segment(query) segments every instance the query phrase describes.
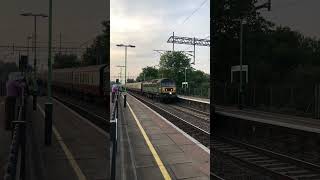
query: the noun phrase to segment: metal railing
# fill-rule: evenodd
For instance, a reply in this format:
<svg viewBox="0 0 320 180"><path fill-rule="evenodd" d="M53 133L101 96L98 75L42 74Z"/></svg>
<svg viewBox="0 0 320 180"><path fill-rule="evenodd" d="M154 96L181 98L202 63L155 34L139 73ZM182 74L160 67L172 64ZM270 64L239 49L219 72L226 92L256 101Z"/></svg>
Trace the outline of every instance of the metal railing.
<svg viewBox="0 0 320 180"><path fill-rule="evenodd" d="M110 124L111 124L111 134L112 148L111 153L112 151L111 160L111 180L115 180L116 178L116 163L117 151L118 133L118 117L119 111L118 113L119 107L119 97L120 97L119 93L117 93L114 98L113 104L113 108L112 113Z"/></svg>
<svg viewBox="0 0 320 180"><path fill-rule="evenodd" d="M265 111L295 115L315 118L320 119L320 84L307 83L303 85L282 83L284 84L275 83L271 84L257 84L251 83L244 85L243 92L244 98L243 96L242 106L246 108L250 108ZM214 92L215 90L215 97L214 97L216 104L226 106L237 106L239 103L239 83L220 82L216 82Z"/></svg>
<svg viewBox="0 0 320 180"><path fill-rule="evenodd" d="M12 138L8 159L8 164L5 172L4 179L5 180L17 180L15 179L24 180L25 178L25 161L26 134L26 101L24 93L24 88L22 88L22 92L20 97L16 100L18 101L17 112L16 110L17 115L15 119L12 123Z"/></svg>

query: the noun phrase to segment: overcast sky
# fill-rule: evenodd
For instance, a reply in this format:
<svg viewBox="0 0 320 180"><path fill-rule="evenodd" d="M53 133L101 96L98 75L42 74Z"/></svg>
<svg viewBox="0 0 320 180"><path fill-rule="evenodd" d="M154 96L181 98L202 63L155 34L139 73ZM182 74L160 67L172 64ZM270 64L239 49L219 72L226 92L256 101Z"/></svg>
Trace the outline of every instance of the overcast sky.
<svg viewBox="0 0 320 180"><path fill-rule="evenodd" d="M143 67L158 65L159 63L160 54L153 51L155 49L172 50L172 44L167 43L168 38L175 32L175 36L184 36L200 38L207 38L210 34L210 0L205 1L201 0L141 0L137 1L129 0L111 0L110 4L111 6L111 54L111 77L114 79L119 76L120 68L114 67L118 65L124 65L124 48L115 47L117 43L132 44L137 48L128 48L128 57L127 64L129 77L134 76L134 78L141 72ZM210 72L210 61L209 57L211 48L207 47L196 46L196 65L193 67L208 73ZM193 50L193 46L175 44L175 50ZM204 3L198 11L193 14L190 18L183 23L183 21L195 11L202 3ZM124 77L124 69L123 74Z"/></svg>
<svg viewBox="0 0 320 180"><path fill-rule="evenodd" d="M155 49L172 50L172 44L165 43L174 30L176 36L186 36L202 38L208 37L210 32L209 19L210 10L209 6L210 0L209 0L195 13L184 23L181 23L205 0L110 0L111 8L111 70L112 76L118 76L119 70L115 65L124 65L124 49L116 47L115 44L120 43L130 43L137 46L133 49L128 49L128 74L136 76L141 72L141 67L158 65L160 55L152 50ZM96 35L101 33L102 27L100 23L104 20L108 19L109 9L107 5L107 0L53 0L53 35L54 45L58 45L59 37L59 33L62 32L62 38L63 46L69 46L78 47L81 43L93 39ZM23 17L18 14L23 12L44 13L48 13L48 0L29 0L25 1L13 0L0 0L0 20L1 24L0 33L0 45L26 45L26 37L33 33L33 19L30 17ZM308 36L320 37L320 24L318 20L320 16L320 1L316 0L272 0L272 8L271 12L262 11L265 16L277 24L286 25ZM209 64L209 55L210 51L208 47L198 47L196 49L196 63L195 68L209 73L210 69ZM47 46L47 19L39 19L37 24L38 30L38 40L40 45ZM13 56L10 54L11 50L0 48L0 59L6 56L6 60L16 61L18 57L18 52ZM175 50L193 50L190 46L176 44ZM47 61L47 56L46 51L39 53L40 64Z"/></svg>
<svg viewBox="0 0 320 180"><path fill-rule="evenodd" d="M271 0L272 4L271 11L267 12L266 10L261 10L266 18L274 22L278 25L288 26L295 30L299 31L307 36L315 37L320 38L320 21L319 23L320 13L319 9L320 5L320 0ZM260 0L263 2L264 0Z"/></svg>
<svg viewBox="0 0 320 180"><path fill-rule="evenodd" d="M53 0L53 37L54 45L58 45L60 31L62 34L62 46L73 47L78 47L81 43L93 38L102 32L101 21L108 19L110 9L106 2L109 0ZM42 13L48 14L48 0L28 0L24 1L18 0L0 0L0 20L1 24L0 33L0 45L12 45L12 44L25 46L27 44L26 36L33 34L34 22L33 17L25 17L18 15L23 12ZM47 46L48 34L48 20L40 18L37 21L38 41L40 46ZM41 64L47 61L47 50L40 52L38 57ZM8 53L13 52L6 49L0 48L0 59L3 59ZM9 55L5 60L18 60L18 53L16 52L15 56Z"/></svg>

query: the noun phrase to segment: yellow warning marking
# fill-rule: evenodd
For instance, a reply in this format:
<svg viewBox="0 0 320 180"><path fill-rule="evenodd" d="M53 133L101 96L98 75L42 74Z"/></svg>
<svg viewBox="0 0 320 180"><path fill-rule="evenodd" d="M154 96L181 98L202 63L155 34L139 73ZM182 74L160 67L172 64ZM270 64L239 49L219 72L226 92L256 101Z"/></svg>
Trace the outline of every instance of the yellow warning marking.
<svg viewBox="0 0 320 180"><path fill-rule="evenodd" d="M151 142L145 131L139 121L135 114L131 108L128 102L127 103L127 104L140 130L151 152L156 161L157 164L165 180L171 180L171 178L166 168L160 158Z"/></svg>
<svg viewBox="0 0 320 180"><path fill-rule="evenodd" d="M86 178L82 171L81 170L74 157L71 152L68 148L64 142L64 141L60 134L54 125L53 126L53 131L57 139L57 140L62 148L71 166L78 177L79 180L86 180ZM44 111L38 103L37 105L38 107L44 117L45 117L45 115Z"/></svg>

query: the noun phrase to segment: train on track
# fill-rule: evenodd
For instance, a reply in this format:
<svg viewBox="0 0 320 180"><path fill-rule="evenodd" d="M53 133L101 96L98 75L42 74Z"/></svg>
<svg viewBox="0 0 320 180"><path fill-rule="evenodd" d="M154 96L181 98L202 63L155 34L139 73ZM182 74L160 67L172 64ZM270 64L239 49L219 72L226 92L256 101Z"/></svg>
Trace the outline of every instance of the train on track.
<svg viewBox="0 0 320 180"><path fill-rule="evenodd" d="M83 97L97 97L99 98L104 97L109 94L109 78L107 79L109 71L106 64L96 65L83 67L69 68L57 69L53 69L52 74L52 88L55 90L59 90L69 94L79 95ZM47 83L47 71L43 71L39 73L39 79Z"/></svg>
<svg viewBox="0 0 320 180"><path fill-rule="evenodd" d="M177 97L176 90L176 86L175 81L167 78L164 78L160 79L155 79L147 81L141 82L130 83L126 83L126 85L123 85L127 90L133 92L146 96L150 98L157 99L161 101L168 102L172 102L176 101Z"/></svg>
<svg viewBox="0 0 320 180"><path fill-rule="evenodd" d="M68 94L77 95L81 97L86 97L103 98L110 93L110 89L109 85L111 80L107 79L109 70L105 64L100 65L96 65L83 67L69 68L57 69L53 69L52 74L52 88L55 90L62 91ZM155 79L147 81L142 82L128 83L126 85L122 85L122 87L126 87L127 91L135 92L153 99L159 99L160 101L169 102L175 101L177 98L175 81L167 78L163 78L161 79ZM43 71L38 74L39 79L46 83L47 81L47 71Z"/></svg>

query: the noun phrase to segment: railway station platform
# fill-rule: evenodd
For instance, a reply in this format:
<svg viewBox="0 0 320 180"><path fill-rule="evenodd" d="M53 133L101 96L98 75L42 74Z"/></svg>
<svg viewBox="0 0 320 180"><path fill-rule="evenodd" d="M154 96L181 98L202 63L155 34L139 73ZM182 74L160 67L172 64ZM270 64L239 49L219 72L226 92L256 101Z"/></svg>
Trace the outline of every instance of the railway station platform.
<svg viewBox="0 0 320 180"><path fill-rule="evenodd" d="M294 129L315 133L320 133L320 124L319 120L311 118L302 117L277 113L268 112L248 109L244 109L240 110L236 107L217 106L216 104L215 109L216 107L216 113L219 114L231 117L248 120L282 127Z"/></svg>
<svg viewBox="0 0 320 180"><path fill-rule="evenodd" d="M109 153L108 139L109 137L106 132L100 129L83 117L57 100L53 99L53 122L52 145L48 147L44 146L43 131L45 114L44 113L44 107L47 100L46 98L38 98L38 109L32 115L35 127L32 129L39 130L34 132L35 138L40 150L40 158L39 163L42 167L42 172L45 177L43 179L53 180L60 179L79 179L83 180L90 179L95 179L104 180L109 179L110 158Z"/></svg>
<svg viewBox="0 0 320 180"><path fill-rule="evenodd" d="M178 95L178 103L180 103L180 104L188 107L197 110L208 113L210 113L210 99L201 98L197 97L185 96Z"/></svg>
<svg viewBox="0 0 320 180"><path fill-rule="evenodd" d="M195 97L191 96L178 95L178 98L185 99L185 100L198 101L204 103L209 103L210 105L210 99L206 98Z"/></svg>
<svg viewBox="0 0 320 180"><path fill-rule="evenodd" d="M147 180L170 179L199 180L205 180L210 179L210 153L209 149L203 146L197 141L179 129L167 120L154 111L132 96L127 93L127 102L126 107L123 107L123 98L120 98L119 125L118 160L118 166L117 179Z"/></svg>
<svg viewBox="0 0 320 180"><path fill-rule="evenodd" d="M47 101L46 97L38 97L37 111L33 111L32 106L32 98L28 98L27 102L26 119L27 124L26 143L26 179L39 180L94 180L105 180L110 179L110 165L109 146L110 139L108 134L63 104L53 99L53 124L52 141L50 146L46 146L44 142L45 120L44 106ZM8 158L11 140L11 131L4 131L3 122L1 122L0 128L0 140L1 144L0 149L0 177L4 178L4 172L7 167ZM4 114L4 106L0 100L0 120Z"/></svg>

